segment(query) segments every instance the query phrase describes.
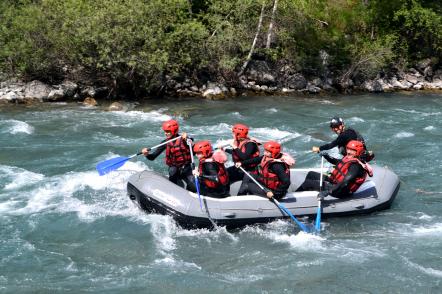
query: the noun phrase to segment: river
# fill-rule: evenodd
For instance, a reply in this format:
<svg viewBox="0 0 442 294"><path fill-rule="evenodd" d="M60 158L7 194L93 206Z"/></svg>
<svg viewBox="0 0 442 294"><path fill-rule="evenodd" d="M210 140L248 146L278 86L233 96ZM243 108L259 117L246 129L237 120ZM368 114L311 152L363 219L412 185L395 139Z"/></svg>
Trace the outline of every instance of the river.
<svg viewBox="0 0 442 294"><path fill-rule="evenodd" d="M99 107L86 107L72 103L57 103L29 106L0 107L0 293L311 293L442 293L442 201L441 160L442 124L442 94L411 93L327 97L243 97L222 101L190 99L151 101L136 105L127 112L108 112ZM323 232L318 236L303 233L287 219L260 226L252 226L236 231L183 230L170 217L146 213L138 209L126 196L126 181L133 172L149 169L165 174L166 170L162 157L152 162L142 158L129 162L117 172L100 177L95 170L96 163L113 157L133 154L143 147L153 146L165 138L160 125L166 119L177 118L182 129L197 139L209 139L214 143L231 138L231 125L237 122L246 123L251 127L251 135L262 140L277 140L283 143L283 149L297 158L297 167L320 167L320 157L309 151L313 145L322 145L335 137L328 126L329 119L336 115L343 117L347 125L359 130L376 156L375 164L389 167L401 178L401 187L391 209L364 216L325 219Z"/></svg>

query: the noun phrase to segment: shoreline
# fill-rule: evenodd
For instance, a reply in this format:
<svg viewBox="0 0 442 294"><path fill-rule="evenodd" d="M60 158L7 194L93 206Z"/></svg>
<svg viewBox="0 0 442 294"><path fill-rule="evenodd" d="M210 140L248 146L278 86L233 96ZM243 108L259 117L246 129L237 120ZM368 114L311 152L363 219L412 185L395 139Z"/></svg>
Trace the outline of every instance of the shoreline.
<svg viewBox="0 0 442 294"><path fill-rule="evenodd" d="M271 73L259 73L252 71L239 78L240 83L233 87L229 87L219 82L209 82L197 87L197 82L187 79L180 83L169 78L164 85L164 90L158 95L147 95L140 97L132 97L123 93L115 95L113 90L108 87L99 86L90 81L78 81L65 80L59 84L52 85L36 80L27 82L17 79L4 80L0 82L0 105L23 104L27 105L45 102L77 102L86 105L95 106L104 101L108 102L117 101L115 105L111 105L109 110L124 110L120 102L141 102L159 99L178 99L184 97L192 97L196 99L221 100L252 96L320 97L329 96L355 95L373 93L410 93L419 92L442 93L442 70L438 69L430 76L412 68L408 71L364 81L357 84L350 79L345 82L328 79L313 78L308 80L298 72L287 82L277 82ZM428 73L425 69L421 71Z"/></svg>

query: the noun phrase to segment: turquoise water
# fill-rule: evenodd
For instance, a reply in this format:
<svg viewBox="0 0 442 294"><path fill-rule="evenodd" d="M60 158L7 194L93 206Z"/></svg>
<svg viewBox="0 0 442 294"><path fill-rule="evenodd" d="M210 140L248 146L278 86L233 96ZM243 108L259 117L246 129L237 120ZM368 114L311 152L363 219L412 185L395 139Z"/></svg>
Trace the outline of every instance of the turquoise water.
<svg viewBox="0 0 442 294"><path fill-rule="evenodd" d="M74 104L49 104L27 107L17 106L0 108L0 293L9 293L257 293L442 293L442 184L441 179L442 95L410 93L340 97L302 98L276 97L244 97L218 102L190 99L134 104L129 112L107 112L100 108L89 108ZM264 226L251 226L234 232L180 229L169 216L149 215L135 207L126 195L125 185L128 177L135 172L148 169L165 174L166 169L162 160L148 162L142 158L127 164L119 171L100 178L95 170L95 163L113 157L133 154L143 147L153 146L162 140L161 122L172 117L177 118L184 130L197 139L210 139L213 143L229 139L231 125L239 121L252 126L251 135L262 140L274 139L282 142L285 150L297 158L297 167L319 167L319 157L309 151L313 145L321 145L335 137L328 127L328 119L337 114L341 115L348 125L360 131L376 154L376 164L389 167L401 177L402 186L391 209L366 216L326 219L324 232L318 237L301 233L290 221L277 221Z"/></svg>

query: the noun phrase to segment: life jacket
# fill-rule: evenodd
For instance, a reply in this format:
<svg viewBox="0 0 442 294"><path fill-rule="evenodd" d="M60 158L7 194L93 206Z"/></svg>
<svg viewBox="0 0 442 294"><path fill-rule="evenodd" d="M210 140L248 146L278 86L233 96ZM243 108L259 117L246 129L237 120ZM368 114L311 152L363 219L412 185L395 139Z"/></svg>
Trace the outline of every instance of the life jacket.
<svg viewBox="0 0 442 294"><path fill-rule="evenodd" d="M286 157L282 156L281 157L277 159L265 156L263 156L262 160L258 167L258 180L262 183L268 188L272 190L276 189L282 184L280 180L277 175L270 170L270 168L271 164L279 162L284 164L285 168L285 173L290 176L290 171L289 166L290 166L286 161Z"/></svg>
<svg viewBox="0 0 442 294"><path fill-rule="evenodd" d="M259 144L255 139L248 138L246 138L240 142L238 146L235 141L235 139L232 145L232 146L237 148L243 153L245 153L246 149L246 144L250 142L254 143L256 146L256 150L251 156L249 159L255 158L260 156L259 146L260 142ZM234 150L232 153L232 158L234 163L239 162L241 162L241 160ZM255 163L257 164L251 164L244 167L247 170L254 170L259 163Z"/></svg>
<svg viewBox="0 0 442 294"><path fill-rule="evenodd" d="M366 163L361 162L360 160L354 157L345 156L337 165L331 174L330 179L333 184L338 184L342 182L347 174L349 169L350 165L356 163L362 166L365 172L363 176L357 178L354 182L350 184L348 188L351 193L355 192L365 181L367 174L370 176L373 176L373 172L371 167Z"/></svg>
<svg viewBox="0 0 442 294"><path fill-rule="evenodd" d="M218 169L217 178L218 176L218 182L211 181L207 179L203 178L203 183L209 188L215 189L221 186L225 186L229 184L229 180L227 171L223 163L218 162L216 161L211 157L212 158L201 159L199 162L199 172L201 176L203 173L203 164L207 162L213 162L217 165Z"/></svg>
<svg viewBox="0 0 442 294"><path fill-rule="evenodd" d="M169 142L166 146L166 158L165 156L166 165L171 166L175 166L180 167L187 164L191 162L191 158L189 146L184 139L180 138L172 142Z"/></svg>

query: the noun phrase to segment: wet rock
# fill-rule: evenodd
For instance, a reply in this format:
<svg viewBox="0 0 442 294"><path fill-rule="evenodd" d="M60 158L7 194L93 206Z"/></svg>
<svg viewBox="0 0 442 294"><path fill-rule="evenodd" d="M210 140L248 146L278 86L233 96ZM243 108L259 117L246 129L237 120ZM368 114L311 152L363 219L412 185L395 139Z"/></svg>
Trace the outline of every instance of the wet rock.
<svg viewBox="0 0 442 294"><path fill-rule="evenodd" d="M86 98L85 98L82 104L85 106L96 106L98 105L97 101L93 98L92 97L88 97Z"/></svg>
<svg viewBox="0 0 442 294"><path fill-rule="evenodd" d="M108 111L121 111L125 110L125 108L123 104L119 102L114 102L108 107ZM127 111L127 106L126 109Z"/></svg>
<svg viewBox="0 0 442 294"><path fill-rule="evenodd" d="M308 84L306 88L307 91L312 94L317 94L321 92L321 88L318 87L312 84Z"/></svg>

